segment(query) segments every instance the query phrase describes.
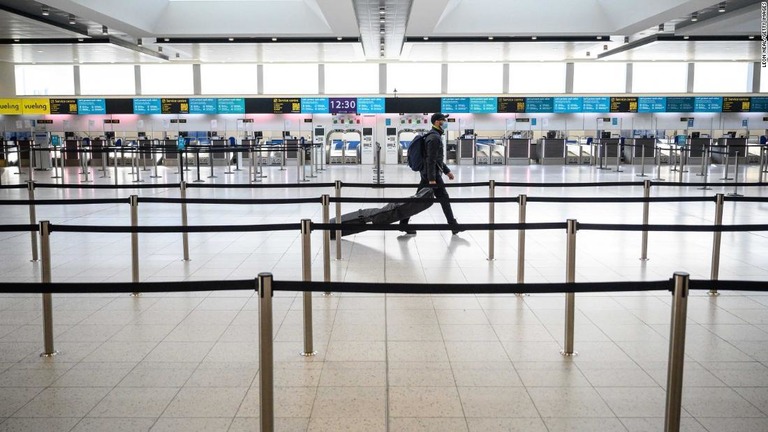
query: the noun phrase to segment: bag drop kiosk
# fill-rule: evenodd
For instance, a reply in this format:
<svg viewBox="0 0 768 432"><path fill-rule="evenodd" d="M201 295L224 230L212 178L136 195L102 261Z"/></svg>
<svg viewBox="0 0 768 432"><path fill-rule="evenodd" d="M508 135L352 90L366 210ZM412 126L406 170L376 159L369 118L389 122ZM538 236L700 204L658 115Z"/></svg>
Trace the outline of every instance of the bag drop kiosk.
<svg viewBox="0 0 768 432"><path fill-rule="evenodd" d="M398 162L395 163L407 164L408 156L408 151L411 141L419 134L423 135L427 133L427 131L422 129L416 129L406 128L398 131L396 140L397 144L397 149L399 153Z"/></svg>
<svg viewBox="0 0 768 432"><path fill-rule="evenodd" d="M364 127L362 131L362 140L360 154L360 164L372 165L375 161L373 141L373 128L368 127Z"/></svg>
<svg viewBox="0 0 768 432"><path fill-rule="evenodd" d="M359 163L360 144L362 140L362 132L356 129L333 129L326 134L326 148L327 160L329 164Z"/></svg>
<svg viewBox="0 0 768 432"><path fill-rule="evenodd" d="M386 135L385 154L384 163L390 165L395 165L399 163L399 158L401 153L400 149L400 145L398 141L398 135L396 127L387 127L386 131Z"/></svg>
<svg viewBox="0 0 768 432"><path fill-rule="evenodd" d="M476 136L474 133L474 129L465 129L463 135L458 140L458 146L457 164L475 164Z"/></svg>
<svg viewBox="0 0 768 432"><path fill-rule="evenodd" d="M37 148L37 150L33 150L35 153L34 157L35 161L35 169L40 170L47 171L51 169L51 154L49 150L51 142L51 134L48 132L44 132L36 131L34 134L34 144Z"/></svg>

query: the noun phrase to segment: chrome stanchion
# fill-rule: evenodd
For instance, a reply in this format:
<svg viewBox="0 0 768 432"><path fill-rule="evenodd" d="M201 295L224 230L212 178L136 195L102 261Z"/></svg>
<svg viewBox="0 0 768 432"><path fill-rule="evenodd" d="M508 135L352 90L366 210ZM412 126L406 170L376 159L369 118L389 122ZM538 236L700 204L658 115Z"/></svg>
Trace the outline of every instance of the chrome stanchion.
<svg viewBox="0 0 768 432"><path fill-rule="evenodd" d="M609 170L611 169L606 166L605 168L603 165L605 158L606 149L604 143L599 143L597 148L598 150L598 155L599 165L597 169L600 170Z"/></svg>
<svg viewBox="0 0 768 432"><path fill-rule="evenodd" d="M298 174L298 181L299 183L311 181L306 178L306 167L305 152L303 147L299 146L297 148L298 155L297 153L297 162L299 169Z"/></svg>
<svg viewBox="0 0 768 432"><path fill-rule="evenodd" d="M641 177L648 177L645 173L645 151L646 147L644 143L641 146L641 173L636 176ZM633 152L634 154L634 149Z"/></svg>
<svg viewBox="0 0 768 432"><path fill-rule="evenodd" d="M722 232L718 231L713 231L713 245L711 265L711 280L718 280L719 276L720 252ZM717 227L722 225L724 205L724 195L721 193L716 194L716 204L714 225ZM714 288L707 293L711 296L718 296L719 294Z"/></svg>
<svg viewBox="0 0 768 432"><path fill-rule="evenodd" d="M677 166L678 160L678 156L679 146L678 148L674 148L670 147L670 163L669 161L670 168L670 172L678 171Z"/></svg>
<svg viewBox="0 0 768 432"><path fill-rule="evenodd" d="M113 157L114 165L114 170L115 184L117 187L118 183L118 165L117 167L118 154L117 147L114 147L114 159Z"/></svg>
<svg viewBox="0 0 768 432"><path fill-rule="evenodd" d="M284 142L283 147L282 151L278 150L278 152L282 152L282 155L280 163L280 170L282 171L286 170L287 158L288 151L287 150L287 144L285 143Z"/></svg>
<svg viewBox="0 0 768 432"><path fill-rule="evenodd" d="M227 169L224 174L234 174L234 173L231 169L231 154L229 151L225 151L225 156L227 165Z"/></svg>
<svg viewBox="0 0 768 432"><path fill-rule="evenodd" d="M188 232L182 232L183 250L183 261L190 261L189 255L189 251ZM186 228L188 226L187 207L186 202L181 202L181 218L182 226ZM184 200L186 200L187 183L183 181L180 184L180 197Z"/></svg>
<svg viewBox="0 0 768 432"><path fill-rule="evenodd" d="M214 159L213 154L214 154L212 146L211 145L208 152L209 156L210 174L207 178L211 179L216 178L217 178L214 173Z"/></svg>
<svg viewBox="0 0 768 432"><path fill-rule="evenodd" d="M574 356L579 354L574 351L574 332L575 310L575 293L570 292L565 294L566 299L565 310L565 322L564 347L561 353L564 356ZM571 283L575 282L576 248L576 243L577 221L574 219L567 219L567 255L566 260L567 264L566 273L566 283Z"/></svg>
<svg viewBox="0 0 768 432"><path fill-rule="evenodd" d="M736 155L736 160L734 170L735 170L734 177L734 190L732 193L728 193L727 196L740 197L744 195L739 194L738 191L738 186L739 164L739 153L737 150ZM745 153L747 153L746 150Z"/></svg>
<svg viewBox="0 0 768 432"><path fill-rule="evenodd" d="M316 178L317 176L315 170L315 156L314 154L311 150L309 153L310 161L309 159L310 172L308 178ZM302 152L305 153L305 158L306 156L306 150L313 149L310 144L307 148L302 148Z"/></svg>
<svg viewBox="0 0 768 432"><path fill-rule="evenodd" d="M136 149L135 151L139 151L139 155L134 152L134 157L132 157L132 167L135 166L135 174L136 178L133 182L140 183L144 182L144 181L141 177L141 172L139 164L140 158L136 157L141 155L140 149Z"/></svg>
<svg viewBox="0 0 768 432"><path fill-rule="evenodd" d="M655 147L656 159L657 171L656 178L652 179L654 181L664 181L664 180L661 176L661 148L657 147Z"/></svg>
<svg viewBox="0 0 768 432"><path fill-rule="evenodd" d="M61 169L61 173L62 175L59 175L59 161L58 161L56 156L57 150L57 148L52 148L51 150L52 156L53 174L50 178L55 179L62 178L63 175L63 169ZM58 155L61 155L60 151Z"/></svg>
<svg viewBox="0 0 768 432"><path fill-rule="evenodd" d="M313 347L312 307L312 292L306 291L303 294L303 316L304 338L304 349L301 356L313 356L317 354ZM311 281L311 219L301 219L302 264L302 279L305 283Z"/></svg>
<svg viewBox="0 0 768 432"><path fill-rule="evenodd" d="M758 177L758 182L762 184L764 179L764 175L766 172L766 159L768 159L768 145L762 145L760 149L760 165Z"/></svg>
<svg viewBox="0 0 768 432"><path fill-rule="evenodd" d="M683 173L687 171L684 170L684 150L682 147L678 148L679 156L680 157L678 157L680 165L678 173L678 181L679 183L683 183Z"/></svg>
<svg viewBox="0 0 768 432"><path fill-rule="evenodd" d="M150 143L150 160L152 163L154 171L153 175L150 176L150 178L163 178L159 175L158 168L158 164L155 158L155 150L153 140ZM179 157L179 174L183 175L183 154L184 153L180 152Z"/></svg>
<svg viewBox="0 0 768 432"><path fill-rule="evenodd" d="M196 149L195 156L195 161L196 167L197 179L192 182L203 182L205 181L201 179L200 154L200 148L196 146L195 151Z"/></svg>
<svg viewBox="0 0 768 432"><path fill-rule="evenodd" d="M331 282L330 252L330 230L325 230L323 230L323 258L324 278L324 282ZM322 212L322 219L324 224L329 224L330 215L330 197L327 193L321 196ZM331 292L327 291L326 290L325 295L331 295Z"/></svg>
<svg viewBox="0 0 768 432"><path fill-rule="evenodd" d="M664 432L678 432L680 428L684 366L687 306L689 283L689 274L682 272L674 272L674 281L673 301L671 311L671 322L666 394L665 419Z"/></svg>
<svg viewBox="0 0 768 432"><path fill-rule="evenodd" d="M525 237L526 233L525 229L518 229L518 249L517 272L517 283L521 284L524 283L525 277L525 251L526 239ZM527 195L523 194L518 196L519 212L519 223L524 224L526 220ZM522 293L516 293L516 295L522 295Z"/></svg>
<svg viewBox="0 0 768 432"><path fill-rule="evenodd" d="M107 178L108 176L108 166L107 162L108 158L108 151L105 151L105 146L106 142L103 142L100 150L102 162L102 168L101 170L103 174L99 177L102 178Z"/></svg>
<svg viewBox="0 0 768 432"><path fill-rule="evenodd" d="M35 185L34 181L27 181L28 197L30 202L29 205L29 215L30 225L37 225L36 216L35 195ZM39 260L38 253L37 236L35 232L31 232L31 244L32 258L31 262L36 262Z"/></svg>
<svg viewBox="0 0 768 432"><path fill-rule="evenodd" d="M696 176L705 176L706 166L708 162L707 157L706 157L708 153L707 150L708 150L706 146L702 144L702 148L701 157L702 158L701 165L701 169L699 174L696 174Z"/></svg>
<svg viewBox="0 0 768 432"><path fill-rule="evenodd" d="M336 260L342 260L342 247L341 243L342 231L340 230L335 230ZM341 224L341 204L338 200L335 205L335 220L336 224ZM336 179L334 189L335 187L335 196L337 199L342 197L341 196L342 181Z"/></svg>
<svg viewBox="0 0 768 432"><path fill-rule="evenodd" d="M43 311L44 352L40 354L40 357L51 357L60 353L54 349L52 309L52 297L51 293L42 293ZM41 277L42 283L51 283L51 262L50 239L50 221L41 221L39 227L42 257L41 268Z"/></svg>
<svg viewBox="0 0 768 432"><path fill-rule="evenodd" d="M34 172L35 158L36 152L34 149L34 145L30 143L29 152L29 167L28 177L30 181L34 181ZM19 159L19 164L21 167L21 159Z"/></svg>
<svg viewBox="0 0 768 432"><path fill-rule="evenodd" d="M274 432L274 368L273 345L272 283L273 277L271 273L259 273L258 278L259 314L259 364L260 368L259 375L260 419L260 431L265 432Z"/></svg>
<svg viewBox="0 0 768 432"><path fill-rule="evenodd" d="M728 150L726 150L727 153L725 154L724 161L725 165L724 172L724 177L720 179L725 181L729 180L733 180L734 179L729 177L729 157Z"/></svg>
<svg viewBox="0 0 768 432"><path fill-rule="evenodd" d="M621 144L617 142L616 147L616 167L615 172L619 173L624 171L620 169L621 151Z"/></svg>
<svg viewBox="0 0 768 432"><path fill-rule="evenodd" d="M495 181L490 179L489 184L489 224L492 225L495 223L495 209L493 200L495 197ZM495 253L495 246L494 241L495 239L494 230L490 228L488 234L489 238L488 243L489 245L488 260L493 262Z"/></svg>
<svg viewBox="0 0 768 432"><path fill-rule="evenodd" d="M132 283L139 283L139 243L138 232L131 232L132 267ZM131 195L129 198L129 202L131 209L131 226L135 229L138 225L138 195ZM131 296L138 296L139 292L133 292Z"/></svg>
<svg viewBox="0 0 768 432"><path fill-rule="evenodd" d="M250 182L259 182L262 180L259 178L257 179L255 174L254 171L254 166L256 162L255 159L255 153L253 147L249 147L249 161L250 159L249 168L249 176Z"/></svg>
<svg viewBox="0 0 768 432"><path fill-rule="evenodd" d="M712 190L707 184L708 180L708 174L709 170L708 167L708 163L710 156L710 149L705 147L703 154L703 163L702 167L704 179L703 180L704 186L696 189L701 190Z"/></svg>
<svg viewBox="0 0 768 432"><path fill-rule="evenodd" d="M644 188L644 198L645 200L643 204L643 224L646 228L649 223L649 200L650 196L651 180L644 180L643 186ZM642 230L641 251L641 261L648 261L647 253L648 247L648 233L647 229Z"/></svg>
<svg viewBox="0 0 768 432"><path fill-rule="evenodd" d="M258 151L257 166L256 164L257 170L257 174L256 174L259 179L266 178L267 176L263 174L263 168L264 164L263 159L264 161L263 154L263 145L257 142ZM269 153L267 153L267 161L269 157ZM258 180L256 181L260 181L262 180Z"/></svg>

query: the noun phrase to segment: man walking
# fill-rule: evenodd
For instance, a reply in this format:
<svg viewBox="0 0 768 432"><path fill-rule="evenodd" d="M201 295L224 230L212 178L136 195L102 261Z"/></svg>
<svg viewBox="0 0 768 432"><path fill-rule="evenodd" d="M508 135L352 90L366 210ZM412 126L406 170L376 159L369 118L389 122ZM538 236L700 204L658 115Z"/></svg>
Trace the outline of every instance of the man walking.
<svg viewBox="0 0 768 432"><path fill-rule="evenodd" d="M444 151L441 138L444 132L448 115L440 113L436 113L431 116L430 121L432 125L431 129L424 137L425 155L423 168L420 173L421 178L419 189L426 187L432 187L435 196L439 201L448 224L456 226L457 222L453 214L448 195L442 176L444 174L451 180L455 179L454 175L444 162ZM406 234L416 235L416 231L407 229L409 218L400 221ZM462 231L454 227L452 229L453 236Z"/></svg>

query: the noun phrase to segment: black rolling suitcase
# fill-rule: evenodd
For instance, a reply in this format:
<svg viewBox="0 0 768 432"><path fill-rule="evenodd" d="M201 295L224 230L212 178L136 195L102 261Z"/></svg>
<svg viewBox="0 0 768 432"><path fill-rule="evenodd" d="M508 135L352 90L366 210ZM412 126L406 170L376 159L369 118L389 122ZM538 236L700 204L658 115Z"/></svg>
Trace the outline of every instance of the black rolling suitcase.
<svg viewBox="0 0 768 432"><path fill-rule="evenodd" d="M434 196L432 188L422 188L413 196L408 198L421 198L428 199L423 202L390 203L381 208L377 208L361 209L341 216L341 223L351 227L342 229L342 236L359 233L366 230L365 224L388 224L399 221L417 214L429 208L433 203L431 200ZM335 239L336 231L330 231L331 239ZM329 223L336 223L334 217Z"/></svg>

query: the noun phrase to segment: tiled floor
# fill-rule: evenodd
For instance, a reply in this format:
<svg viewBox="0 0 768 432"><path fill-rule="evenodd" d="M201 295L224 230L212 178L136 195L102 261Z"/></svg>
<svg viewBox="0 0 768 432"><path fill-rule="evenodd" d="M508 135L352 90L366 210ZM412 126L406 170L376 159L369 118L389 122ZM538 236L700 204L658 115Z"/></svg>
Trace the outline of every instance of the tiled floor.
<svg viewBox="0 0 768 432"><path fill-rule="evenodd" d="M660 431L663 425L671 295L665 292L576 295L576 358L560 357L563 329L563 295L505 295L423 296L344 294L313 298L316 357L302 358L301 294L278 292L274 300L276 424L279 431ZM55 344L61 355L42 360L41 296L0 295L0 431L250 431L259 429L258 302L251 292L202 292L177 294L113 295L54 295ZM689 301L683 418L683 431L768 431L768 294L727 292L714 299L695 291ZM439 283L516 282L517 236L515 232L496 232L496 261L487 261L487 233L476 231L453 236L444 232L422 232L413 238L394 232L369 232L343 239L343 261L332 261L332 280ZM269 270L279 279L300 279L301 269L299 236L296 232L190 234L190 262L182 262L181 234L140 235L140 273L142 281L247 279ZM577 281L661 280L680 269L699 279L709 278L712 242L710 233L650 233L649 262L640 261L640 233L580 231L577 236ZM130 240L127 234L52 233L54 282L130 281ZM584 166L476 167L456 167L457 181L589 182L642 180L629 166L622 174ZM283 223L322 217L319 204L274 206L190 205L190 225ZM768 232L723 233L720 279L768 280ZM561 221L571 218L593 223L641 223L641 204L528 204L528 222ZM560 230L527 233L525 282L563 282L565 277L565 233ZM127 205L37 206L37 217L61 224L128 225L130 213ZM29 234L1 233L0 279L4 281L40 281L40 265L31 262ZM714 203L652 203L650 223L711 224L714 219ZM641 187L559 188L499 188L496 196L643 196ZM306 197L333 192L328 189L190 189L189 197ZM724 214L725 224L767 223L768 204L727 202ZM142 225L179 225L179 205L143 204L138 208ZM336 166L320 173L316 181L370 181L370 167ZM132 191L38 189L36 198L125 197ZM652 196L706 196L733 190L716 180L714 189L654 187ZM460 222L486 223L486 204L454 204ZM344 196L410 196L412 189L344 189ZM29 223L27 207L1 206L2 224ZM266 183L295 183L296 169L268 168ZM517 222L518 204L496 204L496 222ZM415 175L404 167L386 167L387 182L415 182ZM315 232L312 241L314 279L322 278L321 235ZM438 205L412 220L420 223L444 222ZM227 176L220 167L216 183L246 182L247 170ZM487 196L484 188L450 189L452 197ZM178 197L177 189L135 190L141 196ZM3 172L3 185L27 180L12 168ZM1 199L26 198L26 190L1 190ZM749 187L740 191L749 196L768 196L768 187ZM175 170L161 168L162 182L178 182ZM741 178L756 181L758 168L750 166ZM49 173L36 173L36 181L49 183ZM64 175L69 183L78 180L73 168ZM722 167L712 167L711 179L721 178ZM695 168L684 179L699 182ZM96 172L96 183L114 182ZM344 212L358 208L360 204L344 204ZM131 182L126 171L119 181Z"/></svg>

